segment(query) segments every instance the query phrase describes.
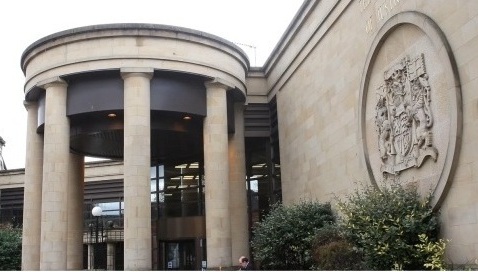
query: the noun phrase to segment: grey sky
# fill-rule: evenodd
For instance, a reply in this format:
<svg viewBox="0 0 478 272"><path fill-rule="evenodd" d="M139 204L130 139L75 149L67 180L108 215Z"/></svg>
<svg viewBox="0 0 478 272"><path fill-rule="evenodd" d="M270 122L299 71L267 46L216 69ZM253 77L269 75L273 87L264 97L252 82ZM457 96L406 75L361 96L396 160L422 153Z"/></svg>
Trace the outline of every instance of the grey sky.
<svg viewBox="0 0 478 272"><path fill-rule="evenodd" d="M216 35L236 43L254 46L256 48L241 46L248 55L252 66L261 66L265 61L282 35L301 5L303 0L172 0L139 0L133 1L105 0L62 1L58 0L17 0L3 3L0 13L0 28L2 35L2 46L0 50L2 65L0 76L2 87L0 103L0 134L6 142L3 155L8 169L23 168L25 164L26 128L26 111L23 105L23 91L24 77L20 67L20 57L24 50L31 44L42 37L71 28L97 24L114 23L142 23L165 24L190 28Z"/></svg>

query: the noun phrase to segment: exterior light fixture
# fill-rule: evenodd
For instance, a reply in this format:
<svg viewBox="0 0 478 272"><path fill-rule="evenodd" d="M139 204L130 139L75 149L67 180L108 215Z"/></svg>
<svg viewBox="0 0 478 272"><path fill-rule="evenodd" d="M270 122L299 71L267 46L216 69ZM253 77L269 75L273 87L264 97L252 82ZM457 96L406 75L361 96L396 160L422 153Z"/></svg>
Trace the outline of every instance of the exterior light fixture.
<svg viewBox="0 0 478 272"><path fill-rule="evenodd" d="M185 116L184 115L183 120L191 120L191 116Z"/></svg>
<svg viewBox="0 0 478 272"><path fill-rule="evenodd" d="M102 215L102 208L98 206L95 206L92 210L92 215L98 218L98 217Z"/></svg>
<svg viewBox="0 0 478 272"><path fill-rule="evenodd" d="M102 215L102 208L98 206L95 206L92 210L92 215L96 218L95 233L95 239L93 251L93 260L91 260L91 265L94 271L98 269L97 265L98 265L97 259L96 261L95 258L99 257L94 255L98 254L97 246L99 239L99 219ZM102 238L103 236L103 228L102 231ZM96 247L96 251L95 249Z"/></svg>
<svg viewBox="0 0 478 272"><path fill-rule="evenodd" d="M109 113L107 116L111 118L113 118L117 116L115 113Z"/></svg>

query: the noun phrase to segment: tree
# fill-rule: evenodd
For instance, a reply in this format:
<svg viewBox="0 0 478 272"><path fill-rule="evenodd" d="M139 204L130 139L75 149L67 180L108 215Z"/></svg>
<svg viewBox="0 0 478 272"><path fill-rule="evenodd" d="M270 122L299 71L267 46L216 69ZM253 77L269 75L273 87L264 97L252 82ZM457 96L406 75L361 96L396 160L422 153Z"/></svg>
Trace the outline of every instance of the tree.
<svg viewBox="0 0 478 272"><path fill-rule="evenodd" d="M17 228L8 225L6 226L0 226L0 270L21 270L21 262L22 240L22 234L21 229Z"/></svg>
<svg viewBox="0 0 478 272"><path fill-rule="evenodd" d="M325 225L335 222L335 218L333 214L329 203L323 204L305 201L298 204L287 206L279 203L273 206L269 214L260 222L254 226L253 233L252 247L254 259L260 263L261 269L272 270L305 270L314 269L313 250L313 244L316 232Z"/></svg>

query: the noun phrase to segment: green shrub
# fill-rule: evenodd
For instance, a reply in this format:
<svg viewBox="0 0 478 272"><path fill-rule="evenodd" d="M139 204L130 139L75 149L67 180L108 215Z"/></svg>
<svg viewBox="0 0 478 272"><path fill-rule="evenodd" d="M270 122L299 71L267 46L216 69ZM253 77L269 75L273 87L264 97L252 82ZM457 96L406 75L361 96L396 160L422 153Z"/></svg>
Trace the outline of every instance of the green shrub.
<svg viewBox="0 0 478 272"><path fill-rule="evenodd" d="M318 270L363 270L361 256L359 252L353 249L353 248L345 239L340 241L335 241L319 247L316 250L316 259Z"/></svg>
<svg viewBox="0 0 478 272"><path fill-rule="evenodd" d="M435 242L431 242L425 234L420 234L419 237L421 243L414 246L417 248L417 257L422 258L426 260L424 264L425 267L432 270L446 270L447 268L446 263L444 259L445 254L446 242L445 240L441 239Z"/></svg>
<svg viewBox="0 0 478 272"><path fill-rule="evenodd" d="M13 228L10 226L0 226L0 270L21 270L21 260L22 240L22 236L21 229L17 228Z"/></svg>
<svg viewBox="0 0 478 272"><path fill-rule="evenodd" d="M439 229L438 216L433 211L430 205L431 195L422 200L415 187L404 187L398 184L393 184L389 186L383 186L378 189L371 186L364 186L347 197L347 201L339 201L338 205L342 215L341 225L348 240L355 246L363 251L366 268L372 270L384 270L397 269L412 270L441 269L438 259L443 260L444 244L437 238Z"/></svg>
<svg viewBox="0 0 478 272"><path fill-rule="evenodd" d="M317 229L316 235L314 238L314 246L316 247L326 245L333 242L339 241L344 239L343 235L340 230L338 226L335 224L328 224L330 225L326 225L318 230Z"/></svg>
<svg viewBox="0 0 478 272"><path fill-rule="evenodd" d="M318 270L362 270L363 268L362 254L358 251L345 239L336 225L329 225L331 226L326 226L318 231L315 238L314 247L314 259L317 265Z"/></svg>
<svg viewBox="0 0 478 272"><path fill-rule="evenodd" d="M261 269L270 270L305 270L314 269L314 261L312 255L312 246L316 232L325 225L334 222L335 218L332 212L330 204L322 204L311 202L303 202L295 205L287 206L280 204L273 206L270 213L260 222L255 225L253 231L252 248L254 259L260 263Z"/></svg>

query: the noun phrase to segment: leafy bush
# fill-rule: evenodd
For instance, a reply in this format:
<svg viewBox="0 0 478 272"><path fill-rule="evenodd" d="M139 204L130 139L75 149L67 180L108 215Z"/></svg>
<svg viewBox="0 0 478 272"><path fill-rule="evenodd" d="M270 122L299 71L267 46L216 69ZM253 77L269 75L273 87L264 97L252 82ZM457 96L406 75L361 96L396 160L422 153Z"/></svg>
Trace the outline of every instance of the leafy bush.
<svg viewBox="0 0 478 272"><path fill-rule="evenodd" d="M10 227L12 226L0 226L0 270L21 270L21 264L22 236L21 229L15 228Z"/></svg>
<svg viewBox="0 0 478 272"><path fill-rule="evenodd" d="M316 236L314 238L314 246L316 247L321 246L344 239L343 235L340 230L338 226L335 224L328 224L330 225L326 225L320 229L316 232Z"/></svg>
<svg viewBox="0 0 478 272"><path fill-rule="evenodd" d="M431 195L422 200L416 189L412 187L404 187L398 184L393 184L389 186L382 186L379 190L371 186L363 186L362 190L357 190L347 197L347 201L339 201L338 205L343 216L341 224L344 229L346 237L355 246L363 251L366 268L372 270L385 270L396 269L413 270L440 269L444 267L443 255L445 246L444 241L437 238L439 229L438 216L433 211L430 205Z"/></svg>
<svg viewBox="0 0 478 272"><path fill-rule="evenodd" d="M331 226L326 226L318 231L315 238L314 249L314 259L316 262L319 270L362 270L363 268L361 252L355 250L351 244L345 239L336 225L329 225Z"/></svg>
<svg viewBox="0 0 478 272"><path fill-rule="evenodd" d="M254 259L260 263L261 269L272 270L305 270L314 269L314 261L312 255L312 246L316 232L325 225L334 222L335 218L333 214L329 203L325 204L310 202L303 202L295 205L287 206L280 204L273 206L270 213L260 222L254 226L253 233L252 248Z"/></svg>
<svg viewBox="0 0 478 272"><path fill-rule="evenodd" d="M421 255L426 261L424 264L425 267L434 270L447 270L446 264L444 258L445 255L446 241L441 239L435 242L431 242L425 234L420 234L419 237L421 244L415 245L418 251L417 254L419 256Z"/></svg>

